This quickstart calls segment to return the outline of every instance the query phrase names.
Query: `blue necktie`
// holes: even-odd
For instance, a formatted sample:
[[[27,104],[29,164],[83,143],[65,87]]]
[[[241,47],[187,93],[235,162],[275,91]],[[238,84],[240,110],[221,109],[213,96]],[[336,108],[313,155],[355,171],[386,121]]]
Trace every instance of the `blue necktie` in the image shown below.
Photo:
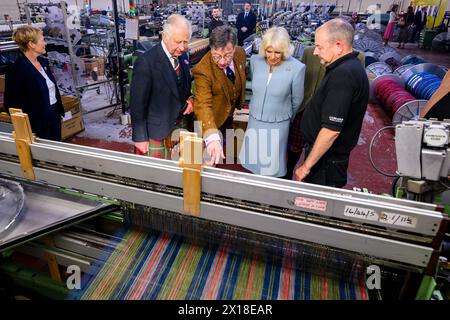
[[[248,13],[245,13],[244,16],[244,20],[248,19],[247,18]]]
[[[226,74],[230,81],[234,84],[235,82],[235,74],[232,69],[231,69],[229,65],[226,69]]]

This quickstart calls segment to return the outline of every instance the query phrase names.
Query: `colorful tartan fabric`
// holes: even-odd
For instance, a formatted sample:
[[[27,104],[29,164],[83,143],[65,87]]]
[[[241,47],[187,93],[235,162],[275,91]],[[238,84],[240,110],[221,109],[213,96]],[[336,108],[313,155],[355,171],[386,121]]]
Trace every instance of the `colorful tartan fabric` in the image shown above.
[[[172,149],[169,149],[165,147],[164,140],[159,140],[149,139],[149,150],[147,154],[148,156],[156,158],[163,159],[171,160],[172,156]],[[187,128],[188,124],[186,117],[182,117],[177,121],[176,128],[184,129]]]
[[[149,150],[147,155],[151,157],[162,159],[166,159],[170,160],[170,154],[171,154],[170,150],[165,148],[163,140],[158,140],[150,139],[149,142]]]
[[[277,299],[369,299],[362,278],[349,283],[332,277],[324,273],[316,274],[299,270],[296,266],[300,262],[286,255],[279,261],[274,261],[270,258],[253,255],[245,256],[233,253],[226,245],[201,245],[195,244],[181,237],[158,232],[150,233],[133,230],[129,230],[103,263],[95,265],[91,276],[84,279],[81,291],[69,298],[88,300],[95,299],[177,299],[181,300],[200,299],[254,299],[258,300]]]

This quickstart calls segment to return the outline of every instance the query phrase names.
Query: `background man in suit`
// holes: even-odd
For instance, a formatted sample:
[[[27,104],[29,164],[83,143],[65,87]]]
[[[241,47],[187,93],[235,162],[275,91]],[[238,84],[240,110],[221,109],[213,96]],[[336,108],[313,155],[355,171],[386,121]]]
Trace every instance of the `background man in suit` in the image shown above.
[[[419,34],[419,36],[421,31],[422,31],[426,24],[427,18],[427,7],[425,6],[416,12],[414,19],[414,24],[415,26],[412,33],[412,42],[416,42],[416,35]]]
[[[246,38],[255,33],[255,29],[257,20],[256,16],[251,9],[251,2],[245,2],[244,7],[244,12],[239,13],[236,22],[236,26],[238,30],[238,46],[242,46]]]
[[[246,54],[243,48],[236,46],[237,39],[235,30],[228,26],[222,26],[214,29],[210,37],[209,43],[211,49],[193,69],[193,73],[195,85],[195,97],[194,110],[197,120],[201,122],[202,133],[205,140],[208,155],[212,158],[209,165],[216,164],[224,157],[222,141],[225,136],[226,129],[232,129],[233,113],[235,108],[240,108],[243,104],[245,100],[245,89],[246,77],[245,72],[246,58]]]
[[[210,23],[208,27],[209,31],[209,35],[211,35],[212,31],[215,28],[224,25],[224,23],[221,18],[222,17],[221,10],[219,7],[214,7],[212,11],[212,18]]]
[[[191,81],[188,58],[186,53],[191,35],[191,26],[188,20],[181,15],[175,14],[170,16],[164,26],[161,42],[139,57],[134,65],[131,92],[130,110],[132,126],[132,137],[135,144],[136,153],[145,154],[155,157],[169,159],[171,150],[171,135],[173,130],[177,128],[186,128],[187,120],[185,116],[193,111],[191,95]]]

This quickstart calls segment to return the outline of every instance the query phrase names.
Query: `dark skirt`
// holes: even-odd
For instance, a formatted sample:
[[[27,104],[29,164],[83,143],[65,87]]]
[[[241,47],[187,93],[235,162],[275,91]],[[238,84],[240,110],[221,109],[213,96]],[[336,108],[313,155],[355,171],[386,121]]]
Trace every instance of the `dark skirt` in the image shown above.
[[[404,43],[408,42],[409,36],[409,29],[406,25],[405,27],[400,27],[399,29],[399,33],[397,42],[402,43]]]

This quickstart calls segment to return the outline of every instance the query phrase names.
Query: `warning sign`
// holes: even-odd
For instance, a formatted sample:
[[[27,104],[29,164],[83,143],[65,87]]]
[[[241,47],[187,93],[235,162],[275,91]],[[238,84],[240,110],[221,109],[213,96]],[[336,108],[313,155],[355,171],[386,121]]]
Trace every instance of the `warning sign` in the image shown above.
[[[306,209],[310,209],[324,212],[325,210],[326,212],[327,205],[327,201],[320,200],[308,198],[300,197],[296,197],[294,203],[295,206],[300,207]]]

